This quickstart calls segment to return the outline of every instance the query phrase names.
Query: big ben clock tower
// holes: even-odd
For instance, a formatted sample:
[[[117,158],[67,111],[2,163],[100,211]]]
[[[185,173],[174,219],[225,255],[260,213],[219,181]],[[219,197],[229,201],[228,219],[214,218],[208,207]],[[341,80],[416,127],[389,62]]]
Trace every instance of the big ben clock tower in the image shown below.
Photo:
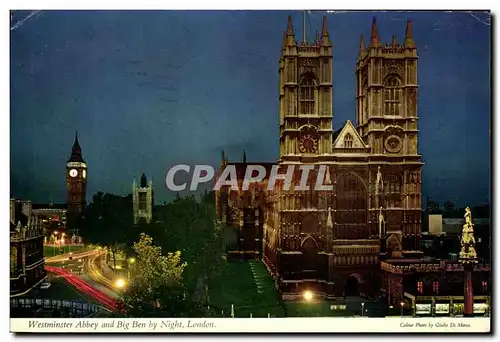
[[[66,178],[67,198],[66,202],[67,206],[67,220],[69,229],[74,229],[79,215],[85,207],[86,203],[87,166],[82,155],[81,147],[80,147],[77,134],[76,133],[71,155],[66,166]]]

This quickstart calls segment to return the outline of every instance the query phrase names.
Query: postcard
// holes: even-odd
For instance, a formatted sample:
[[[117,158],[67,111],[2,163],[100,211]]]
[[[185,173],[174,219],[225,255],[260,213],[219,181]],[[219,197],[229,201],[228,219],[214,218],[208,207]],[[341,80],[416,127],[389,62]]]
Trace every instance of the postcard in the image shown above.
[[[328,333],[489,333],[491,329],[492,258],[491,219],[491,13],[487,11],[448,11],[146,10],[11,10],[10,41],[10,326],[12,332],[53,333],[215,333],[219,332]]]

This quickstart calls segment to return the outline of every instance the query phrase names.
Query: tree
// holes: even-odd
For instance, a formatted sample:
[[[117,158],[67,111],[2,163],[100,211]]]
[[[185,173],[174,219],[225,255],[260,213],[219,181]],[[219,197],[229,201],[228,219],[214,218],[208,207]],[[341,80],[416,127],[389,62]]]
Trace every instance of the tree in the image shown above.
[[[151,237],[146,234],[141,234],[138,242],[134,243],[134,250],[136,254],[137,269],[125,297],[124,305],[127,316],[132,317],[199,317],[207,314],[203,304],[195,297],[188,294],[183,284],[183,273],[188,263],[181,262],[181,251],[162,255],[162,250],[160,246],[155,246]]]
[[[444,203],[444,214],[449,217],[453,217],[455,213],[455,207],[454,203],[448,200]]]
[[[132,219],[133,215],[132,210],[131,196],[124,197],[106,193],[99,192],[94,194],[91,203],[85,208],[84,212],[79,221],[79,231],[87,243],[100,244],[107,247],[111,252],[114,266],[116,267],[116,255],[124,250],[129,239],[133,224]]]
[[[164,284],[168,284],[172,282],[182,282],[182,274],[187,264],[181,262],[181,254],[179,250],[174,253],[169,253],[165,256],[162,255],[161,247],[153,245],[153,239],[149,236],[143,233],[142,233],[138,242],[134,243],[134,250],[136,254],[137,269],[136,274],[136,279],[141,285],[152,286]]]
[[[427,204],[427,206],[429,214],[441,214],[442,212],[440,208],[439,209],[439,205],[437,202],[430,200],[429,200]]]

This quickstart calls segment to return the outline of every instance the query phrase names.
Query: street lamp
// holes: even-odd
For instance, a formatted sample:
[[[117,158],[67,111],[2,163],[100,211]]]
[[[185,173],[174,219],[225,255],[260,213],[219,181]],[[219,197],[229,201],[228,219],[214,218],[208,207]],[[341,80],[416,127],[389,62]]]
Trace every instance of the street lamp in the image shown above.
[[[131,273],[130,271],[131,265],[135,263],[135,259],[136,258],[132,257],[128,259],[128,264],[129,264],[127,268],[128,274],[128,279],[130,282]]]
[[[401,306],[401,317],[403,317],[404,304],[405,304],[402,300],[400,304]]]
[[[56,231],[54,231],[53,236],[54,236],[53,243],[53,254],[55,257],[56,253],[56,246],[57,236],[58,232]]]
[[[121,278],[120,278],[116,280],[115,285],[118,289],[122,289],[125,285],[125,281]]]
[[[311,291],[305,291],[303,295],[304,299],[308,302],[309,302],[313,299],[313,295]]]
[[[364,307],[365,303],[363,302],[361,303],[362,309],[362,316],[364,316]]]

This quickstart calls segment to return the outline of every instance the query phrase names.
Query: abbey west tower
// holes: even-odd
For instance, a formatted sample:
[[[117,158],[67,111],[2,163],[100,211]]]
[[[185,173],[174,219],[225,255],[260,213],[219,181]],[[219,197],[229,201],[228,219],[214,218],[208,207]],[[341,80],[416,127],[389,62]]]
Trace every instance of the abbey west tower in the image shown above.
[[[304,161],[309,162],[317,162],[320,155],[325,154],[330,154],[332,149],[332,45],[330,41],[325,18],[322,27],[320,38],[317,34],[315,44],[298,43],[295,40],[291,16],[288,22],[287,30],[284,36],[282,54],[279,63],[280,93],[279,95],[280,107],[280,161],[284,163]]]
[[[365,39],[361,38],[360,50],[356,65],[356,110],[358,131],[363,139],[371,148],[371,162],[380,165],[383,187],[376,195],[370,198],[373,207],[382,208],[386,220],[385,233],[388,238],[386,245],[390,245],[391,249],[406,250],[418,250],[421,230],[421,157],[418,152],[417,75],[417,49],[413,39],[411,22],[407,23],[404,43],[399,45],[394,35],[391,44],[381,44],[379,37],[377,23],[373,20],[370,43],[365,48]],[[376,178],[377,170],[372,168],[370,174],[371,184]]]

